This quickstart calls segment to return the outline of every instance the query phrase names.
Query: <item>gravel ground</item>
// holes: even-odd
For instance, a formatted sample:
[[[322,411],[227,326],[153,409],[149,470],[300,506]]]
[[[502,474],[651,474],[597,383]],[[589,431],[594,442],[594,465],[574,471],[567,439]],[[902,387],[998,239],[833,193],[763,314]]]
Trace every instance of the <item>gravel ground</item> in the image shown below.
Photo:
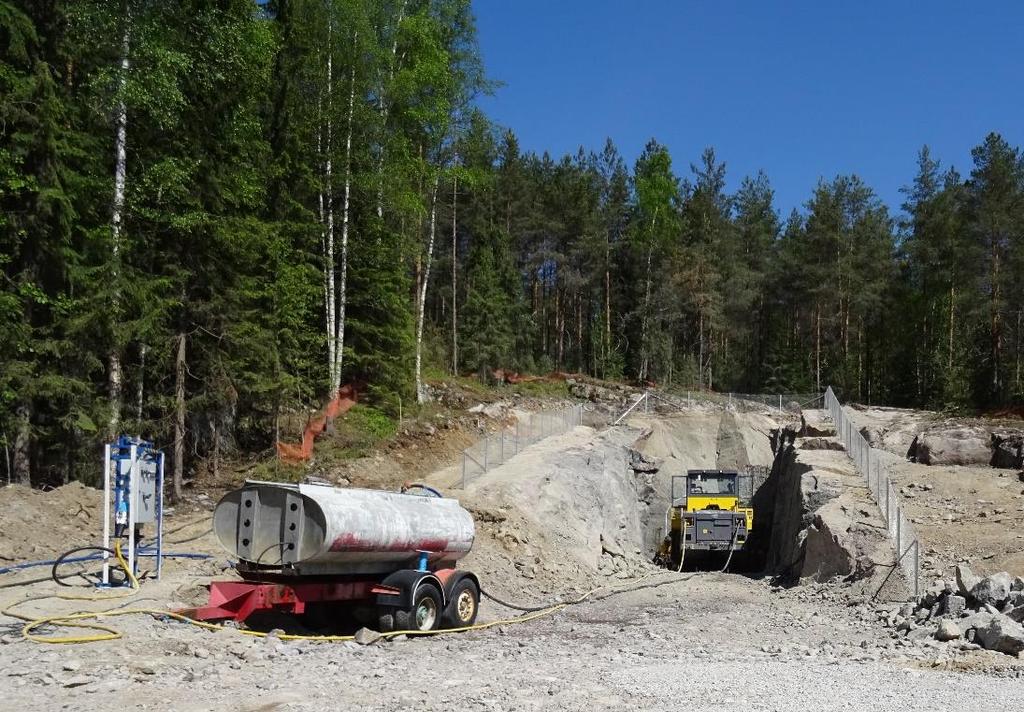
[[[599,594],[586,603],[534,621],[466,633],[382,642],[372,645],[253,638],[228,630],[212,632],[142,614],[109,619],[125,636],[120,640],[73,646],[40,645],[20,639],[21,622],[0,616],[0,708],[23,710],[325,710],[374,709],[560,710],[705,708],[725,703],[746,710],[851,710],[1020,709],[1024,660],[973,648],[967,643],[912,642],[884,624],[898,604],[871,604],[852,598],[854,589],[839,584],[776,588],[767,580],[718,573],[676,574],[660,571],[614,596]],[[530,603],[551,598],[549,591],[586,590],[595,579],[624,584],[619,577],[650,569],[638,552],[608,578],[601,573],[602,548],[624,546],[618,530],[635,524],[630,508],[638,506],[631,489],[621,503],[583,498],[566,489],[573,481],[592,491],[595,472],[618,478],[621,443],[584,427],[537,445],[530,453],[483,477],[463,496],[478,520],[478,542],[465,564],[497,593]],[[204,602],[206,582],[231,577],[208,530],[208,514],[172,517],[173,545],[216,555],[208,561],[176,560],[168,563],[163,581],[145,583],[138,595],[122,603],[133,607],[178,608]],[[49,600],[26,603],[23,610],[41,615],[111,607],[112,603]],[[16,587],[3,581],[0,608],[16,599],[56,592],[48,580]],[[481,607],[481,621],[499,620],[516,614],[486,600]],[[708,428],[706,451],[717,453],[720,429]],[[53,544],[75,541],[71,533],[56,532]],[[8,511],[30,512],[12,500]],[[88,512],[79,528],[92,531]],[[547,507],[530,506],[543,494]],[[508,499],[523,489],[519,506]],[[15,581],[46,574],[26,572]],[[689,454],[704,441],[682,447]]]
[[[878,621],[878,610],[846,601],[844,589],[821,586],[777,590],[766,581],[725,574],[660,574],[644,581],[641,588],[581,605],[533,622],[475,632],[374,644],[290,642],[242,637],[230,632],[212,633],[177,624],[164,624],[143,616],[115,619],[125,639],[88,646],[43,646],[19,641],[0,646],[0,687],[6,708],[23,710],[82,709],[266,710],[426,709],[517,710],[665,709],[682,705],[736,704],[747,710],[857,710],[1012,709],[1019,703],[1024,662],[984,651],[963,651],[955,644],[914,644],[897,638]],[[481,614],[488,620],[507,615],[506,611],[485,602]]]

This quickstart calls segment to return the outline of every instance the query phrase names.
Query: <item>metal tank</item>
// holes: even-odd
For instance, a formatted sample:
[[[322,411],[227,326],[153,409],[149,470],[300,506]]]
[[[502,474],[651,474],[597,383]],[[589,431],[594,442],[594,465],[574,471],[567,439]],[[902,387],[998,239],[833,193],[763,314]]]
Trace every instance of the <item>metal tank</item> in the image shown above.
[[[222,497],[214,512],[214,531],[223,548],[243,562],[239,570],[275,569],[299,575],[354,574],[384,573],[405,568],[416,568],[422,552],[426,552],[429,569],[449,568],[470,551],[475,533],[473,518],[455,499],[313,484],[289,484],[251,481]]]

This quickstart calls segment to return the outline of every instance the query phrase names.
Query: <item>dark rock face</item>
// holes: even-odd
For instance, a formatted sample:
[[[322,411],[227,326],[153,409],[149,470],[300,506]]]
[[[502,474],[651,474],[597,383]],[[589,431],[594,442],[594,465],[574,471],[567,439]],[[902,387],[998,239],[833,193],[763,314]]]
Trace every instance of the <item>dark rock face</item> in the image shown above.
[[[1011,469],[1020,469],[1024,464],[1024,435],[1019,431],[992,432],[991,437],[992,456],[989,464],[993,467]]]

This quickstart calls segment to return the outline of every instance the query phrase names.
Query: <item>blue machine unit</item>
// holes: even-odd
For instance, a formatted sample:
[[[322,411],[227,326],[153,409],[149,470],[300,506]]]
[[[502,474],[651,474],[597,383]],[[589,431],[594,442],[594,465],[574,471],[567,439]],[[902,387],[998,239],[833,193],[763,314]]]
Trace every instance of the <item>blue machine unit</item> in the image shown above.
[[[104,511],[103,548],[112,549],[112,539],[122,539],[122,551],[132,572],[138,574],[137,560],[140,555],[154,556],[156,561],[156,578],[160,577],[162,566],[164,455],[149,442],[140,439],[122,435],[116,442],[106,445],[103,464],[104,474]],[[150,546],[142,547],[142,531],[144,526],[152,526],[155,530]],[[103,585],[110,585],[109,572],[112,562],[109,554],[104,554]]]

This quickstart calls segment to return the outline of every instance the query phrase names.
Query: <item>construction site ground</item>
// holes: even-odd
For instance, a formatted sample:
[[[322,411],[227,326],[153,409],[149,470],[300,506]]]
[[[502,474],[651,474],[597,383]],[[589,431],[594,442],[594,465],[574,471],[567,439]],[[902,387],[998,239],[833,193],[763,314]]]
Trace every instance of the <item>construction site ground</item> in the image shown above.
[[[1007,571],[1014,576],[1024,576],[1024,472],[1018,468],[996,468],[982,462],[966,465],[927,465],[908,461],[907,452],[915,434],[940,418],[935,413],[886,408],[847,409],[857,426],[877,440],[877,447],[890,455],[885,460],[886,472],[891,478],[922,544],[922,564],[928,578],[951,578],[956,563],[967,563],[979,575]],[[1002,427],[1024,428],[1022,421],[1000,421],[980,427],[978,419],[956,419],[950,429],[959,423],[984,430]]]
[[[9,709],[335,710],[340,709],[652,709],[727,705],[749,710],[855,710],[1012,709],[1019,699],[1024,661],[955,642],[905,639],[886,626],[883,620],[903,603],[883,595],[874,601],[867,581],[791,581],[713,570],[673,572],[653,566],[650,547],[664,518],[664,479],[689,467],[734,467],[771,463],[769,436],[781,419],[766,408],[735,412],[705,404],[677,414],[639,415],[613,430],[582,427],[542,441],[473,481],[465,492],[454,488],[454,460],[424,478],[459,499],[477,521],[477,541],[460,567],[476,571],[487,591],[524,607],[566,600],[594,591],[587,601],[530,621],[455,634],[379,641],[370,645],[248,637],[233,629],[210,631],[145,614],[116,617],[104,621],[124,634],[121,639],[85,645],[44,645],[22,640],[20,621],[0,616],[0,694]],[[235,576],[209,529],[214,497],[202,494],[168,518],[168,549],[212,554],[209,560],[169,560],[161,581],[145,581],[137,594],[121,601],[27,600],[60,592],[41,568],[0,576],[0,604],[25,601],[17,610],[39,616],[116,607],[170,610],[204,603],[208,582]],[[99,492],[73,484],[49,493],[0,488],[0,560],[40,559],[95,540],[100,527]],[[820,470],[844,479],[850,466],[844,452],[823,448],[809,455]],[[862,491],[838,502],[869,525],[876,516]],[[502,621],[522,614],[486,599],[481,603],[480,622]],[[300,622],[284,618],[262,621],[261,630],[317,633]],[[654,474],[630,469],[631,451],[659,464]],[[373,484],[372,474],[362,473],[358,484]]]

